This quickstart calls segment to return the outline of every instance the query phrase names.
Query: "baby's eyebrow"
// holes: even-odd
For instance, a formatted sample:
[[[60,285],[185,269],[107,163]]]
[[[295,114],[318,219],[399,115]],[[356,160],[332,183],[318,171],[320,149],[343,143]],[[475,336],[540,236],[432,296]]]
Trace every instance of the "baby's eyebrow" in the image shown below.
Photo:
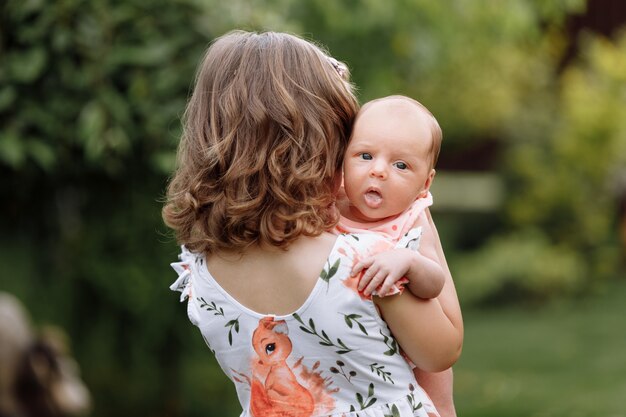
[[[421,158],[411,153],[403,152],[400,152],[396,153],[392,153],[391,156],[395,161],[401,161],[407,163],[413,163]]]

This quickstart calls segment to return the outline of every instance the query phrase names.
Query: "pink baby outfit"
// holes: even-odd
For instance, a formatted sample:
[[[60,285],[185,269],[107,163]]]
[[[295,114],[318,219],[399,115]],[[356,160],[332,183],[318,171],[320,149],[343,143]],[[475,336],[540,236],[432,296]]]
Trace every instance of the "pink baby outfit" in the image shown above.
[[[413,227],[418,217],[424,215],[424,211],[433,204],[433,197],[429,191],[426,197],[416,199],[407,209],[392,220],[383,220],[376,222],[366,223],[362,223],[348,219],[341,215],[338,224],[335,229],[335,233],[357,233],[372,232],[377,233],[397,243],[401,241]]]

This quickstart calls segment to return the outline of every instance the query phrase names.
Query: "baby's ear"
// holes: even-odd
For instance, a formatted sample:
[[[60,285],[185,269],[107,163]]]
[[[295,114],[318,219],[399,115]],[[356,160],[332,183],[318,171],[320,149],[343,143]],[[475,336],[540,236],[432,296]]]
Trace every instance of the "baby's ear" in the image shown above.
[[[436,169],[431,169],[421,191],[420,196],[421,197],[425,197],[427,194],[431,186],[434,179],[436,173]]]

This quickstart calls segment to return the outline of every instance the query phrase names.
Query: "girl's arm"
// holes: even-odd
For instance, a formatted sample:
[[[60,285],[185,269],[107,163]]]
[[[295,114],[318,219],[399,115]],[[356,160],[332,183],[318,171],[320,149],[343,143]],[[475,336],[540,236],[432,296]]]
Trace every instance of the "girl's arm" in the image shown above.
[[[436,373],[432,373],[416,368],[414,371],[416,378],[421,386],[430,396],[441,417],[456,417],[456,413],[453,398],[453,374],[452,369],[448,369],[442,372]],[[426,211],[427,218],[436,239],[436,248],[440,263],[446,275],[446,281],[442,292],[438,298],[446,315],[458,330],[463,334],[463,325],[461,311],[453,280],[450,273],[439,238],[437,231],[429,211]]]
[[[454,326],[444,312],[441,305],[437,299],[424,300],[416,297],[406,291],[401,294],[382,298],[374,297],[375,304],[380,308],[381,314],[405,353],[420,369],[431,372],[439,372],[449,368],[455,363],[461,353],[463,336],[461,331]]]
[[[447,263],[439,237],[438,233],[429,210],[427,208],[425,212],[430,231],[432,232],[434,248],[440,265],[444,273],[445,279],[443,288],[437,299],[440,303],[444,312],[452,324],[463,338],[463,323],[461,310],[457,294],[450,270]]]
[[[427,209],[426,218],[432,232],[435,252],[445,275],[445,283],[442,292],[436,299],[428,300],[421,300],[406,292],[401,295],[382,298],[375,297],[375,300],[392,332],[408,356],[421,370],[429,372],[439,372],[447,369],[457,360],[462,350],[463,334],[463,325],[461,311],[453,281],[443,252],[437,231],[429,211]]]

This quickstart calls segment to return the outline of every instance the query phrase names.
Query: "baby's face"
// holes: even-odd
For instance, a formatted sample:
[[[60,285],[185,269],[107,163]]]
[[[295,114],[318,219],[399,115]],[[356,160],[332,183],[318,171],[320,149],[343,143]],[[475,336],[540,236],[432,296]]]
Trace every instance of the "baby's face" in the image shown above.
[[[403,100],[384,100],[370,105],[357,119],[344,161],[344,188],[349,201],[349,212],[343,214],[353,220],[367,222],[382,220],[399,214],[410,206],[418,197],[425,196],[435,173],[430,164],[430,151],[432,138],[428,116],[411,103]]]

